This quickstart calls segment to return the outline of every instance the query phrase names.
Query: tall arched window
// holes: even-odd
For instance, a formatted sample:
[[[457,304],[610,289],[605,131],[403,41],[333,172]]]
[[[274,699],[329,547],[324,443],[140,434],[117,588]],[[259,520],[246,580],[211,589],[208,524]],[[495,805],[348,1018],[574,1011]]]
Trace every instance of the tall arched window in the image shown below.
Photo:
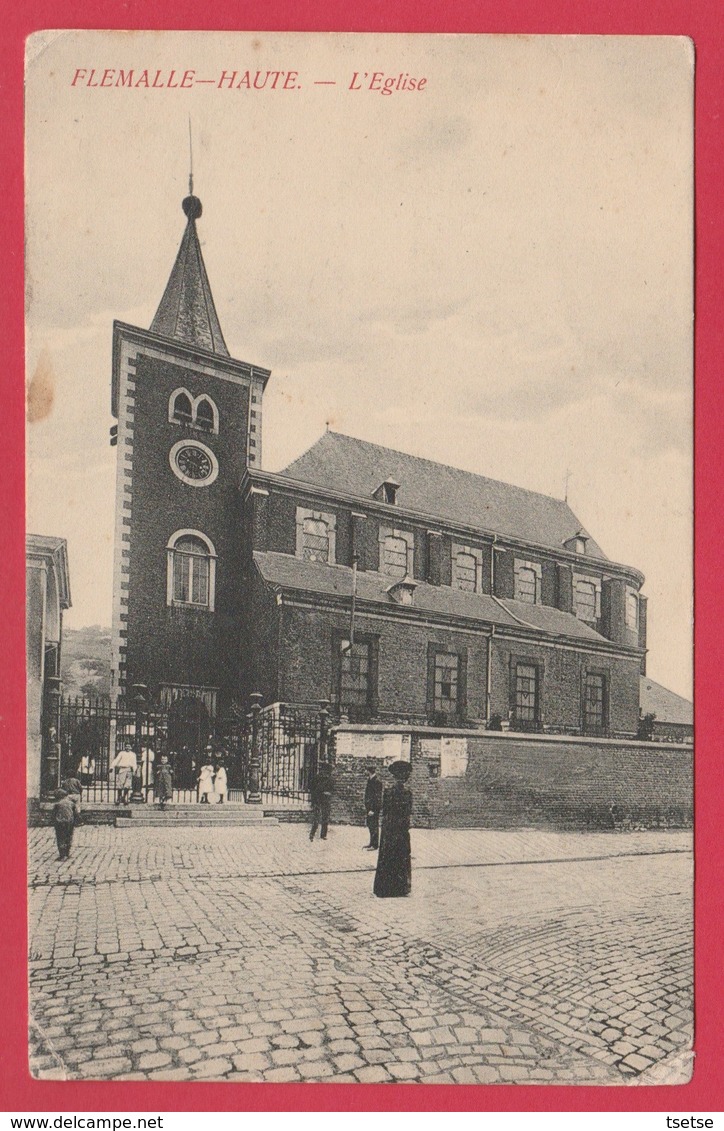
[[[303,556],[305,560],[329,563],[329,528],[327,522],[321,518],[306,517],[303,524]]]
[[[625,623],[628,628],[635,629],[638,627],[638,598],[637,594],[634,590],[628,589],[626,594],[625,617]]]
[[[171,409],[170,419],[176,423],[189,424],[193,423],[193,409],[191,400],[188,394],[183,391],[178,391],[173,398]]]
[[[477,580],[478,564],[474,555],[465,551],[459,551],[455,557],[453,576],[453,584],[455,588],[466,591],[477,592]]]
[[[525,567],[521,567],[516,574],[516,599],[528,603],[537,604],[537,577],[535,571],[531,568]]]
[[[213,545],[206,536],[197,531],[183,530],[172,536],[167,547],[167,602],[168,606],[190,607],[213,611],[215,599],[215,577],[216,555]]]
[[[405,537],[389,534],[383,538],[380,571],[389,576],[403,578],[408,572],[408,543]]]
[[[576,616],[580,619],[589,622],[596,622],[596,608],[597,604],[595,583],[587,581],[580,580],[576,582],[575,595]]]
[[[336,546],[336,516],[332,513],[320,512],[298,507],[296,513],[296,556],[307,561],[329,564],[335,564]]]

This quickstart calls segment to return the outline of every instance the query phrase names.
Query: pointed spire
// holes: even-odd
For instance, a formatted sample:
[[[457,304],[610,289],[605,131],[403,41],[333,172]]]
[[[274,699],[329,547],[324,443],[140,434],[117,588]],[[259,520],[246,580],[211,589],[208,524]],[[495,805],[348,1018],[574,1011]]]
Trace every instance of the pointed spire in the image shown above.
[[[193,174],[191,165],[189,180],[190,193],[181,204],[188,221],[178,254],[161,301],[150,328],[153,332],[229,357],[220,326],[196,230],[196,221],[202,214],[202,204],[198,197],[193,195]]]

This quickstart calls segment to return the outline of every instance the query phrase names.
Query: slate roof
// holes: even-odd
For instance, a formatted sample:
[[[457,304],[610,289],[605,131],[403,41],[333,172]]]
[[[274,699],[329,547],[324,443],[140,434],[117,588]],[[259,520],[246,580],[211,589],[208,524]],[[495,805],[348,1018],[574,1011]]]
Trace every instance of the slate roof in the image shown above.
[[[559,636],[599,643],[608,643],[602,636],[571,614],[547,607],[532,605],[512,600],[499,601],[489,595],[466,592],[449,587],[416,582],[413,609],[434,615],[462,617],[506,628],[531,627],[550,636]],[[350,567],[306,561],[295,556],[272,552],[254,551],[254,559],[261,575],[268,584],[284,590],[311,592],[323,596],[352,597],[352,571]],[[357,571],[357,598],[361,601],[375,602],[388,607],[397,607],[387,592],[392,580],[389,576],[373,571]]]
[[[159,306],[150,328],[155,333],[228,357],[229,353],[222,334],[199,242],[195,220],[202,214],[201,202],[195,196],[188,196],[182,204],[188,219],[177,257]]]
[[[328,431],[309,449],[280,473],[297,480],[368,499],[385,480],[394,480],[398,483],[397,504],[400,508],[559,550],[564,542],[581,532],[588,537],[587,555],[603,559],[607,556],[585,530],[566,502],[555,498],[341,434]]]
[[[644,714],[654,713],[656,717],[656,722],[693,725],[693,702],[669,690],[646,676],[642,676],[640,680],[640,703],[641,709]]]

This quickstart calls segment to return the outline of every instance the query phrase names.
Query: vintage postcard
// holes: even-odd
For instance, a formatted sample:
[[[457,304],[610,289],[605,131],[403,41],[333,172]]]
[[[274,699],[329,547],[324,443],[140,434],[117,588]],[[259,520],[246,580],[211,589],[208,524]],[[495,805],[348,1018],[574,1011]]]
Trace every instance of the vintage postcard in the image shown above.
[[[631,37],[46,31],[28,40],[26,66],[28,485],[27,562],[30,1072],[41,1080],[633,1085],[686,1084],[693,1072],[692,659],[693,47],[685,37]]]

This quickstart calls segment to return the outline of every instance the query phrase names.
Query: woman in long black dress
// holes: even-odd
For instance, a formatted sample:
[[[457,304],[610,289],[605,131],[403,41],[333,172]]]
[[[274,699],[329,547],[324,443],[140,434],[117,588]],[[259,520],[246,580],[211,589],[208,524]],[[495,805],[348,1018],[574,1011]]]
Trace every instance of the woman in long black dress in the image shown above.
[[[395,785],[385,788],[382,802],[381,831],[378,861],[373,890],[375,895],[382,898],[407,896],[411,889],[411,870],[410,821],[412,806],[412,794],[407,784],[411,771],[410,763],[398,759],[390,765],[389,770],[395,778]]]

